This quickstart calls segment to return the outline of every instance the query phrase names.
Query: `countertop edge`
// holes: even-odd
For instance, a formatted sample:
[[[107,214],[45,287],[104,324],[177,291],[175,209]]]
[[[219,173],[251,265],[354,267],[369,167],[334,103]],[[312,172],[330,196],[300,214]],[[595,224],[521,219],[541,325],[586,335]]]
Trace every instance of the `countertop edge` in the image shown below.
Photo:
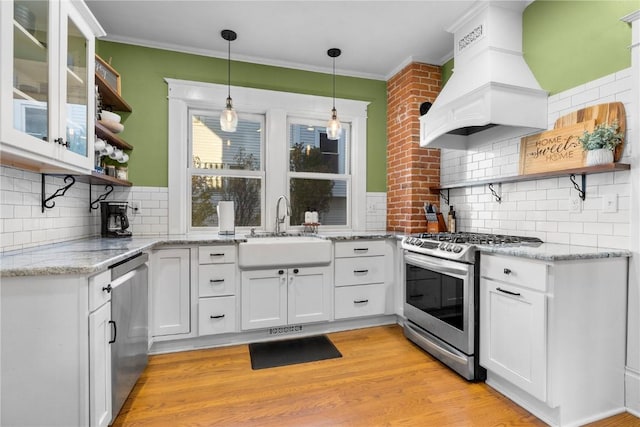
[[[588,251],[561,253],[555,254],[538,251],[534,248],[522,247],[489,247],[479,246],[480,253],[496,254],[554,262],[559,261],[612,258],[625,257],[631,257],[632,253],[628,250],[605,248],[592,248],[593,252]]]

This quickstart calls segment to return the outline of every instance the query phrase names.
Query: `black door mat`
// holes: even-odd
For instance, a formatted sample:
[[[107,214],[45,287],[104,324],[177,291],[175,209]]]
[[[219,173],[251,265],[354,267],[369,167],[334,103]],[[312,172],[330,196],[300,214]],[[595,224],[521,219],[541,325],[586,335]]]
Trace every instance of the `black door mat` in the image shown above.
[[[255,343],[249,344],[252,369],[256,370],[268,368],[343,357],[326,335],[316,336],[268,342]]]

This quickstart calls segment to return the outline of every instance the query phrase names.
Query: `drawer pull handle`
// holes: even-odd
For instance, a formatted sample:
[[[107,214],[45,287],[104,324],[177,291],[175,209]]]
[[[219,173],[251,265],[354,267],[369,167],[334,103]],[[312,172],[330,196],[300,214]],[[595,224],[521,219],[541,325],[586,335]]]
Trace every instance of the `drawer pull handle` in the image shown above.
[[[366,270],[354,270],[353,273],[356,274],[364,274],[368,273],[368,269],[364,269]]]
[[[353,251],[356,252],[368,252],[369,249],[367,248],[354,248]]]
[[[511,274],[512,270],[508,268],[504,268],[503,273],[507,275]]]
[[[416,294],[414,295],[410,295],[409,298],[412,299],[416,299],[424,297],[424,294]]]
[[[210,279],[210,283],[218,283],[223,282],[226,280],[224,279]]]
[[[226,255],[223,253],[209,253],[210,257],[218,257]]]
[[[364,299],[366,300],[354,300],[354,304],[364,304],[368,303],[368,299]]]
[[[495,288],[499,291],[503,293],[515,296],[521,296],[521,294],[519,293],[506,290],[499,288]]]
[[[112,291],[112,288],[111,284],[106,285],[108,286],[102,288],[102,291],[109,293]]]
[[[210,315],[211,320],[212,319],[216,319],[223,318],[225,317],[225,314],[221,314],[223,315]]]

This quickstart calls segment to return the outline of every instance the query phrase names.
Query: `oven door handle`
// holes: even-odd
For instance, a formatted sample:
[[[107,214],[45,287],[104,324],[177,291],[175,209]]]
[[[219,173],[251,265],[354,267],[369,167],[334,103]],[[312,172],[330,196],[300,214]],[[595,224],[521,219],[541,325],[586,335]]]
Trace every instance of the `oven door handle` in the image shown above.
[[[456,268],[448,266],[441,265],[440,263],[430,261],[424,256],[420,256],[420,257],[409,254],[405,254],[404,258],[406,263],[407,261],[414,266],[432,270],[433,271],[441,273],[446,273],[458,275],[463,277],[467,275],[469,271],[465,268]]]

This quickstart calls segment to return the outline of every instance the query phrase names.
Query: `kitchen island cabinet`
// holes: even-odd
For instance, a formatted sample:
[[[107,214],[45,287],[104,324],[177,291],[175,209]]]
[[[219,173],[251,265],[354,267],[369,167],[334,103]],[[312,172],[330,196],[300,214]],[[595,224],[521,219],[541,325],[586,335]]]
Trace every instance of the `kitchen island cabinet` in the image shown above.
[[[556,260],[552,261],[483,253],[481,257],[480,300],[480,364],[487,369],[487,383],[549,424],[555,426],[575,426],[594,421],[624,411],[625,320],[627,275],[627,257]]]

